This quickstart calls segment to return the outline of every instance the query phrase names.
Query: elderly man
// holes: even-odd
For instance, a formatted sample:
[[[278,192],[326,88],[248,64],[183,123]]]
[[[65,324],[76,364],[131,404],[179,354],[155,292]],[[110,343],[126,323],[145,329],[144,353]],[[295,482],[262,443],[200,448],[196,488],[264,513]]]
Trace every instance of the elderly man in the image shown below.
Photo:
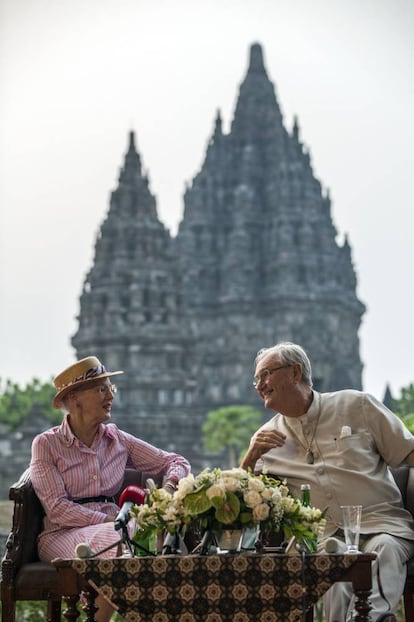
[[[378,557],[373,566],[373,587],[371,599],[371,619],[376,622],[395,622],[394,613],[402,595],[406,574],[405,562],[414,554],[414,523],[411,515],[403,506],[399,490],[388,467],[396,467],[405,462],[414,467],[414,438],[399,419],[372,395],[354,390],[346,390],[330,393],[319,393],[312,389],[311,367],[307,354],[299,345],[287,342],[258,352],[253,383],[266,408],[275,411],[275,416],[257,431],[240,466],[250,468],[256,472],[265,471],[285,478],[292,493],[299,496],[301,483],[311,483],[312,505],[321,508],[328,508],[324,538],[336,537],[339,550],[345,550],[340,505],[362,505],[360,550],[376,553]],[[354,606],[352,589],[349,583],[336,583],[325,595],[325,611],[328,622],[349,622],[352,618]]]

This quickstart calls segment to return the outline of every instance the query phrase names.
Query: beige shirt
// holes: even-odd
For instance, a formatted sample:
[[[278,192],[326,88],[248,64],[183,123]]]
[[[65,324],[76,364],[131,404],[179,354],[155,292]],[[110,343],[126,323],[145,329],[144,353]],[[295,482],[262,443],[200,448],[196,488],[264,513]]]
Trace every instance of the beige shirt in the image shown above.
[[[403,508],[400,492],[387,465],[397,468],[414,448],[414,437],[405,426],[402,421],[371,395],[353,390],[344,390],[333,393],[315,393],[309,412],[299,418],[288,418],[288,427],[283,416],[278,413],[260,429],[278,429],[287,436],[284,446],[272,449],[261,457],[256,464],[255,471],[265,471],[286,479],[291,493],[299,497],[301,483],[311,483],[311,504],[321,509],[328,508],[325,537],[332,535],[341,525],[341,505],[363,505],[361,533],[386,532],[397,536],[414,540],[414,524],[411,514]],[[311,438],[320,407],[320,416],[312,445],[314,464],[306,464],[305,448]]]

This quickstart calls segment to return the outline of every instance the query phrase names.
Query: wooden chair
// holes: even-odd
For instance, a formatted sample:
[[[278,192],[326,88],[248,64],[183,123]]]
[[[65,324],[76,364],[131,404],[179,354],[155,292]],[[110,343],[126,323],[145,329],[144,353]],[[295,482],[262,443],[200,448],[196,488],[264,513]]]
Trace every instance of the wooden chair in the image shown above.
[[[61,603],[63,591],[59,582],[58,573],[52,565],[39,560],[37,549],[37,537],[41,531],[44,514],[43,508],[33,488],[30,478],[29,468],[22,475],[18,482],[10,488],[9,497],[14,503],[12,527],[6,543],[6,550],[1,563],[1,586],[2,622],[15,622],[16,601],[47,601],[47,622],[61,622]],[[140,472],[127,468],[123,484],[117,496],[127,486],[132,484],[144,486],[147,478],[151,477],[159,486],[162,478],[158,478],[153,475]]]

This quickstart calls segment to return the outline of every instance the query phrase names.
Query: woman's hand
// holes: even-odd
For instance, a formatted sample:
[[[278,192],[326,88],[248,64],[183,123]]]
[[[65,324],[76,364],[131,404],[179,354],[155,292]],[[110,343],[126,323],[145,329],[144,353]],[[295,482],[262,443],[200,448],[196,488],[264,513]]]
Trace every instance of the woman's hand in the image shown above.
[[[173,495],[177,487],[176,483],[170,480],[167,480],[162,487],[165,490],[172,495]]]

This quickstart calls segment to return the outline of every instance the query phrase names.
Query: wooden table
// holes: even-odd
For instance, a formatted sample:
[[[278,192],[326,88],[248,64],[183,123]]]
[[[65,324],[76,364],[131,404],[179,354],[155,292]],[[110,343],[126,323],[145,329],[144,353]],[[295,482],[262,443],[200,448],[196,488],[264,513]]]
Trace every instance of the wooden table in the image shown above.
[[[375,556],[371,554],[349,555],[309,555],[305,556],[272,554],[226,554],[202,556],[198,555],[74,560],[53,560],[60,575],[68,607],[65,616],[66,620],[76,622],[78,615],[76,604],[80,591],[86,591],[87,603],[84,609],[87,614],[87,622],[94,622],[94,599],[99,592],[113,603],[122,617],[129,622],[303,622],[306,614],[335,581],[351,581],[356,597],[356,622],[368,622],[370,606],[368,600],[371,590],[371,563]]]

